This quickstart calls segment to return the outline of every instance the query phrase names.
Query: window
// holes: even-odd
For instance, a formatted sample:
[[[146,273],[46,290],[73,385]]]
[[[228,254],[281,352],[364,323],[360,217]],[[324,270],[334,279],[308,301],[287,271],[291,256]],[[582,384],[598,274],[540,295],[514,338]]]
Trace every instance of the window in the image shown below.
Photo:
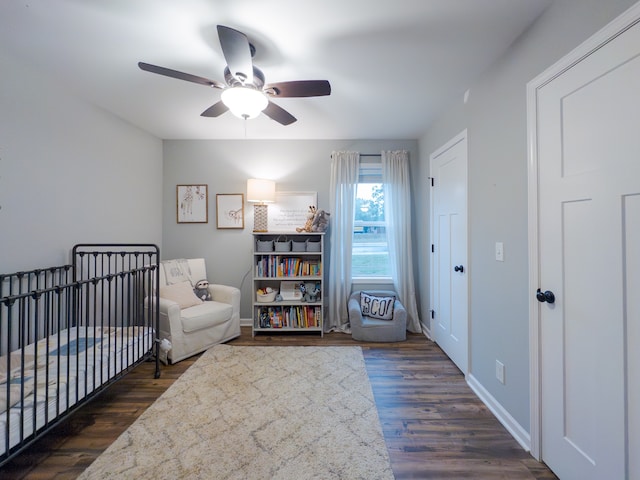
[[[356,193],[352,250],[352,278],[357,279],[373,279],[382,278],[387,279],[391,277],[384,211],[384,191],[382,181],[382,170],[380,164],[365,163],[360,165],[360,173]]]

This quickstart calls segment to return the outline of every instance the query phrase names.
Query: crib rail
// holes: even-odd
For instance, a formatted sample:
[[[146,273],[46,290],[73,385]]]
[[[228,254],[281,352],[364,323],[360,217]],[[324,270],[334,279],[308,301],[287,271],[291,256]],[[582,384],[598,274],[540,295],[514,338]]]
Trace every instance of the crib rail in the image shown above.
[[[73,248],[71,265],[0,275],[0,436],[0,465],[25,448],[69,414],[141,362],[155,355],[155,377],[160,375],[158,352],[159,313],[158,296],[152,293],[158,291],[159,248],[149,244],[80,244]]]
[[[159,346],[159,296],[155,294],[159,289],[159,277],[160,253],[159,248],[153,244],[87,244],[76,244],[72,251],[74,280],[81,281],[88,279],[94,283],[96,277],[106,277],[110,288],[99,288],[95,284],[93,290],[79,299],[78,307],[88,313],[83,318],[92,318],[103,323],[105,318],[109,319],[109,327],[121,326],[153,328],[154,336],[153,355],[155,355],[155,379],[160,377]],[[145,313],[145,302],[148,302],[148,312]]]
[[[70,283],[73,276],[72,265],[59,266],[7,274],[0,274],[0,300],[6,308],[0,308],[0,355],[6,355],[7,351],[21,348],[25,342],[31,342],[37,339],[34,329],[38,323],[34,320],[35,314],[31,304],[25,303],[24,299],[39,291]],[[9,306],[16,301],[18,306],[23,307],[19,315]],[[16,325],[6,318],[13,313],[13,318],[17,317],[23,319]]]

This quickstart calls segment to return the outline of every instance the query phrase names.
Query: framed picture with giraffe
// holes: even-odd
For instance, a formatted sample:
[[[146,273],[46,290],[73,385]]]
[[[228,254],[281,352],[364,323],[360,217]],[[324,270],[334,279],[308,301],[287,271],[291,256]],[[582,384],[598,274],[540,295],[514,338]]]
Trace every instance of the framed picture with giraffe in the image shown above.
[[[177,197],[177,223],[208,223],[208,185],[177,185],[176,191]]]

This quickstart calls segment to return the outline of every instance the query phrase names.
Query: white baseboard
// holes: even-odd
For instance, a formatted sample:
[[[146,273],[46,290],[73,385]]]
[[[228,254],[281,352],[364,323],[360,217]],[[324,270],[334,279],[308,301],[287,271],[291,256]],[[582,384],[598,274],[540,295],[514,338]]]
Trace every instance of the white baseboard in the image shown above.
[[[522,447],[525,451],[530,452],[531,439],[529,434],[502,406],[478,381],[473,375],[469,374],[466,379],[469,386],[500,422]]]
[[[243,327],[252,327],[252,319],[250,318],[241,318],[240,321],[240,326]]]
[[[430,329],[425,324],[421,322],[422,331],[425,336],[430,340],[433,340]]]

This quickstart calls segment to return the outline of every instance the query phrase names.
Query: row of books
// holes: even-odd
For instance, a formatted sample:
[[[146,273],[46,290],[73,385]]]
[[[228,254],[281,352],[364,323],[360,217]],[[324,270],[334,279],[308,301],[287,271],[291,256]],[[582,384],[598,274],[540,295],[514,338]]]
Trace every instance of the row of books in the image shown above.
[[[261,307],[259,311],[258,320],[258,328],[309,328],[322,326],[322,310],[320,306],[291,306],[275,307],[272,306],[268,307]]]
[[[299,257],[288,257],[267,255],[259,258],[256,264],[255,273],[257,277],[282,277],[305,276],[319,276],[322,274],[321,269],[321,263],[319,259],[303,259]]]

